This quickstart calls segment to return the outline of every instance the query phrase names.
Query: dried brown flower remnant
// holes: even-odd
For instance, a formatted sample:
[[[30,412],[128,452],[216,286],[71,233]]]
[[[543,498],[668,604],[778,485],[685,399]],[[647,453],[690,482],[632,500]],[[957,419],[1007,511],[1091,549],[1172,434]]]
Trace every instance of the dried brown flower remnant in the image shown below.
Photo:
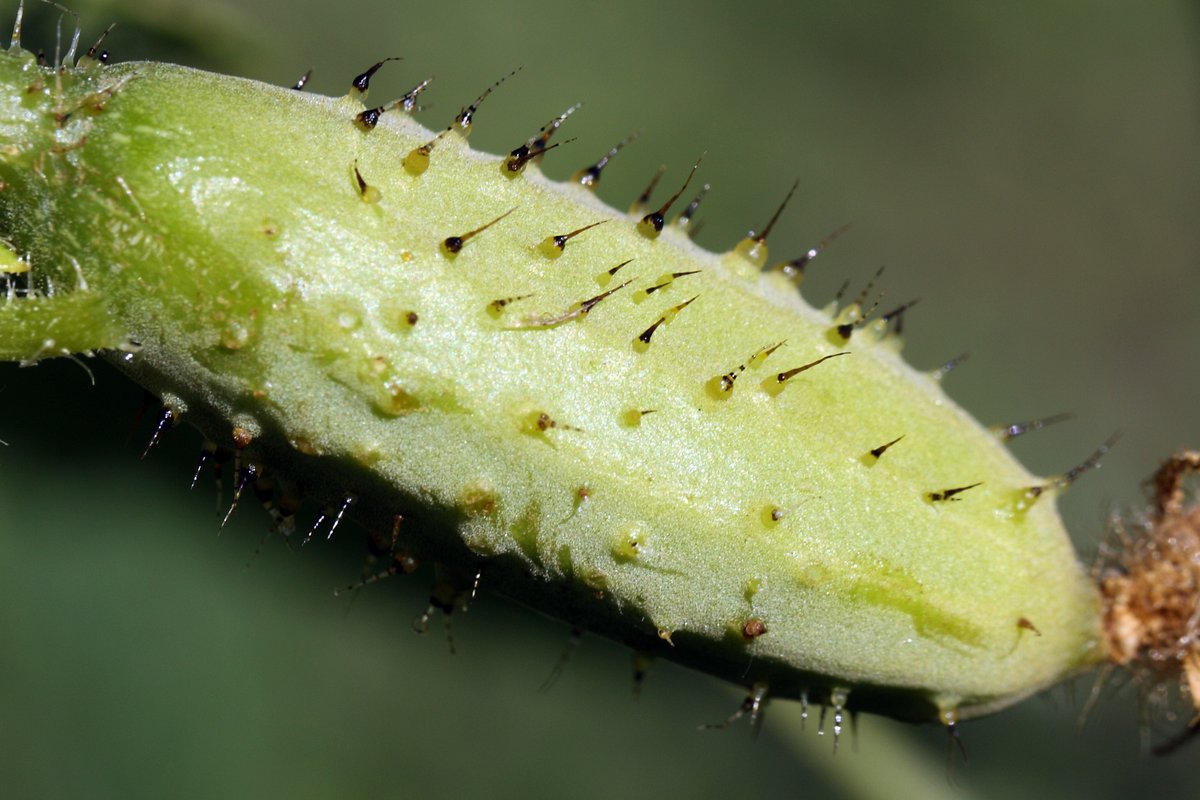
[[[1190,473],[1200,472],[1200,451],[1184,451],[1169,458],[1154,476],[1154,508],[1141,524],[1137,535],[1123,542],[1116,560],[1100,576],[1106,644],[1110,659],[1114,664],[1143,666],[1157,681],[1179,678],[1183,690],[1196,711],[1184,735],[1158,750],[1171,749],[1200,730],[1200,503],[1185,504],[1184,478]]]

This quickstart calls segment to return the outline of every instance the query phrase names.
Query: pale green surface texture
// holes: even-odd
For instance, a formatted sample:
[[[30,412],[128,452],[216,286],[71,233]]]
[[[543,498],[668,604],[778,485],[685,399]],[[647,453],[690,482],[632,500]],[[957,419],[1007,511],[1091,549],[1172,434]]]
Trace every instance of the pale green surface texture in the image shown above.
[[[144,62],[55,72],[34,67],[30,53],[10,53],[0,65],[5,91],[21,103],[2,122],[10,133],[0,171],[8,238],[28,257],[33,285],[49,280],[62,297],[73,266],[87,292],[101,295],[138,348],[117,363],[220,445],[233,447],[235,426],[254,435],[241,460],[296,486],[300,499],[333,508],[352,495],[351,519],[386,532],[395,513],[406,517],[398,545],[469,579],[481,570],[487,586],[582,627],[783,698],[849,696],[836,704],[911,719],[964,718],[1002,707],[1097,661],[1096,601],[1052,505],[1053,490],[1036,501],[1027,493],[1048,483],[1024,471],[994,437],[948,400],[932,378],[907,368],[886,319],[837,330],[865,313],[852,302],[834,316],[809,309],[783,274],[761,275],[763,263],[740,250],[713,257],[673,228],[648,236],[631,216],[601,205],[583,187],[545,182],[534,164],[515,177],[502,174],[501,159],[472,151],[456,130],[436,141],[429,168],[416,176],[398,162],[436,135],[392,112],[370,131],[355,124],[358,98],[326,99],[238,79]],[[537,243],[596,222],[552,258]],[[767,628],[750,642],[740,631],[753,619]],[[572,319],[560,315],[591,298],[596,304]],[[489,313],[491,301],[516,296],[502,314]],[[787,372],[839,353],[845,354],[785,379]],[[638,336],[665,314],[671,316],[651,338]],[[461,251],[450,252],[442,240],[462,235]]]
[[[886,307],[920,296],[906,327],[906,359],[927,369],[967,350],[972,358],[945,381],[948,392],[984,422],[1007,422],[1070,409],[1077,420],[1015,442],[1014,449],[1038,474],[1052,474],[1076,463],[1119,426],[1126,434],[1104,465],[1068,492],[1061,504],[1082,553],[1094,549],[1107,509],[1140,502],[1140,484],[1166,452],[1200,439],[1194,416],[1200,337],[1195,310],[1198,206],[1195,20],[1181,5],[1021,5],[991,9],[960,4],[813,4],[731,8],[727,4],[627,5],[518,14],[501,6],[422,8],[350,2],[324,8],[281,3],[204,4],[234,22],[225,28],[194,22],[198,3],[139,2],[126,14],[118,4],[84,5],[85,43],[112,18],[121,22],[108,44],[117,60],[141,56],[207,65],[285,85],[312,65],[314,91],[342,93],[350,76],[386,54],[406,57],[378,75],[372,98],[391,98],[436,71],[424,122],[436,127],[499,75],[526,64],[481,110],[471,143],[492,153],[509,150],[573,101],[587,102],[560,136],[581,138],[547,158],[547,172],[562,179],[636,127],[644,133],[607,171],[600,197],[623,209],[663,160],[676,178],[706,149],[700,180],[712,181],[699,242],[719,251],[765,220],[797,175],[804,183],[772,239],[774,255],[796,255],[848,220],[856,225],[815,262],[805,291],[819,306],[848,278],[859,287],[885,262]],[[276,540],[243,572],[266,521],[250,503],[217,539],[211,478],[186,494],[199,439],[181,430],[141,463],[149,420],[129,435],[139,395],[110,370],[97,370],[97,387],[72,363],[0,370],[5,614],[4,781],[16,796],[563,796],[841,796],[776,745],[778,733],[828,743],[772,710],[754,747],[745,730],[697,734],[694,725],[723,717],[733,701],[710,682],[664,664],[651,674],[639,704],[628,702],[627,651],[587,638],[553,691],[536,693],[562,645],[563,627],[486,599],[456,621],[457,657],[448,656],[437,630],[421,641],[407,623],[425,604],[429,573],[371,587],[352,606],[328,591],[356,579],[363,554],[356,534],[293,556]],[[963,726],[971,761],[955,779],[989,797],[1188,796],[1195,784],[1191,759],[1153,760],[1138,756],[1135,693],[1109,691],[1081,731],[1074,725],[1086,685]],[[869,759],[888,744],[874,730],[887,721],[865,717],[857,756],[844,743],[833,767],[891,776]],[[142,26],[186,18],[182,56],[150,41]],[[943,733],[903,729],[931,751],[935,780],[942,776]],[[26,42],[53,50],[45,16],[41,26]]]

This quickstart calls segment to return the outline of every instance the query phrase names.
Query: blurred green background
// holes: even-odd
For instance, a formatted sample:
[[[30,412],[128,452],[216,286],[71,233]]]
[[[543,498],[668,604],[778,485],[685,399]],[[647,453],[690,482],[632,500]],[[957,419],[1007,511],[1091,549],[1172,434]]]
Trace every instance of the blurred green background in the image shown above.
[[[288,84],[312,66],[312,91],[341,94],[355,74],[383,56],[403,55],[373,80],[372,97],[383,101],[436,72],[423,118],[436,128],[499,76],[524,65],[479,111],[471,143],[490,152],[508,151],[577,99],[586,105],[568,124],[576,141],[547,156],[546,172],[564,178],[635,128],[644,134],[607,169],[600,194],[623,208],[662,162],[677,176],[704,151],[703,180],[712,183],[699,242],[720,250],[767,219],[796,176],[802,187],[770,240],[773,255],[792,257],[847,221],[855,226],[813,264],[805,294],[822,305],[847,277],[858,287],[883,263],[889,302],[922,298],[907,321],[909,360],[928,369],[966,350],[972,358],[945,380],[949,393],[989,424],[1070,411],[1077,419],[1014,443],[1028,466],[1047,475],[1075,465],[1117,428],[1125,435],[1099,472],[1086,476],[1059,504],[1085,558],[1095,551],[1109,512],[1139,507],[1143,481],[1172,449],[1200,445],[1200,32],[1194,3],[728,2],[578,4],[400,3],[381,0],[77,0],[87,43],[111,21],[113,59],[163,58]],[[458,654],[451,657],[439,633],[416,638],[409,621],[423,609],[429,574],[377,584],[352,603],[330,592],[358,576],[363,546],[347,527],[334,544],[294,553],[272,540],[247,569],[267,519],[250,503],[218,537],[211,480],[187,491],[200,437],[183,428],[142,461],[150,420],[134,425],[141,393],[98,363],[94,388],[81,368],[68,362],[0,370],[0,558],[0,786],[5,797],[733,797],[856,796],[855,777],[874,772],[902,785],[892,755],[945,789],[943,732],[863,718],[858,752],[828,756],[828,744],[777,702],[757,742],[744,726],[716,734],[694,728],[727,715],[737,698],[719,683],[668,665],[656,666],[638,703],[630,693],[628,652],[587,638],[553,689],[537,691],[566,642],[566,628],[486,595],[454,623]],[[1090,798],[1193,795],[1200,742],[1171,760],[1141,755],[1137,689],[1111,687],[1084,727],[1076,721],[1091,684],[1088,680],[963,728],[971,763],[954,771],[963,796]],[[53,48],[53,10],[28,2],[25,46]]]

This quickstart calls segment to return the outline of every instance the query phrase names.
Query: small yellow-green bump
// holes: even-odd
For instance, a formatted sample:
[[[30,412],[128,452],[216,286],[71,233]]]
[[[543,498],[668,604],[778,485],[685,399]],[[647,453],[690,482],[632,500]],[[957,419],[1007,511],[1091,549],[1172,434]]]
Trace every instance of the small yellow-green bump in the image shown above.
[[[496,514],[499,500],[497,493],[491,485],[482,481],[478,481],[465,486],[458,501],[461,507],[467,514],[477,516],[492,516]]]
[[[596,569],[592,569],[579,576],[584,584],[594,591],[597,596],[602,596],[608,589],[608,579],[606,574],[600,570]]]
[[[556,427],[553,419],[543,411],[534,410],[523,415],[520,422],[520,428],[524,433],[537,436],[542,436],[550,429]]]
[[[234,351],[240,350],[248,344],[251,338],[251,331],[239,321],[235,320],[229,320],[223,328],[221,338],[221,346],[227,350]]]
[[[566,575],[571,575],[574,571],[574,562],[570,545],[563,543],[557,549],[555,555],[555,562],[560,573]]]
[[[881,318],[873,321],[858,331],[858,339],[860,343],[875,343],[884,339],[888,334],[888,321]]]
[[[536,247],[537,252],[546,257],[552,259],[557,259],[563,254],[565,247],[560,245],[557,240],[558,237],[552,236],[548,236],[541,242]]]
[[[378,390],[374,393],[372,405],[377,411],[388,416],[399,416],[415,410],[420,407],[420,403],[402,386],[399,377],[393,376],[384,380],[378,384]]]
[[[428,144],[411,150],[402,160],[402,166],[410,175],[419,176],[429,168],[431,147]]]
[[[827,330],[826,337],[829,342],[837,346],[845,345],[848,337],[841,332],[848,326],[853,327],[863,320],[863,313],[861,305],[857,303],[851,303],[834,316],[834,325]]]
[[[1001,509],[1006,515],[1011,516],[1023,515],[1035,505],[1046,489],[1042,485],[1015,490],[1012,500]]]
[[[708,396],[714,399],[723,401],[728,399],[732,394],[735,384],[736,378],[731,378],[728,374],[715,376],[705,383],[705,389]]]
[[[621,563],[628,563],[642,556],[647,545],[648,536],[643,527],[637,523],[629,523],[620,527],[614,536],[610,548],[610,552],[615,560]]]
[[[768,248],[764,241],[747,237],[740,241],[735,248],[735,252],[744,258],[757,268],[761,269],[765,266],[768,255]]]
[[[762,523],[766,526],[770,528],[777,526],[784,517],[784,511],[776,505],[768,505],[762,509],[760,516]]]
[[[656,225],[651,215],[647,215],[638,222],[636,227],[637,231],[645,237],[652,240],[657,239],[661,233],[661,229],[660,225]]]
[[[772,373],[763,379],[760,385],[764,392],[773,397],[779,395],[786,388],[787,382],[779,380],[779,373]]]
[[[359,169],[356,161],[353,165],[352,169],[353,179],[361,199],[366,203],[371,204],[378,203],[382,196],[379,189],[367,183]]]
[[[377,443],[371,442],[359,446],[355,448],[352,454],[355,461],[364,466],[369,467],[377,463],[383,458],[383,454],[380,449]]]
[[[305,455],[314,456],[321,455],[322,452],[309,438],[301,436],[295,436],[290,439],[291,446],[298,452]]]
[[[747,602],[751,602],[763,587],[764,582],[760,577],[755,577],[748,580],[745,585],[743,592],[743,596]]]
[[[386,373],[390,366],[388,360],[382,356],[375,356],[369,359],[367,369],[370,374],[377,377]]]

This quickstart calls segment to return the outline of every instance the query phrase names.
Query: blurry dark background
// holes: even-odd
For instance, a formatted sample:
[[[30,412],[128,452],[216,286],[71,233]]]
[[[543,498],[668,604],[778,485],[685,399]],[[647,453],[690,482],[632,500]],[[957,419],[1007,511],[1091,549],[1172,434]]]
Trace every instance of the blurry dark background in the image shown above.
[[[564,178],[635,128],[644,134],[607,169],[600,195],[624,208],[661,162],[678,175],[705,151],[702,245],[722,250],[768,218],[795,177],[802,187],[771,238],[772,256],[792,257],[847,221],[855,226],[813,264],[805,294],[821,306],[847,277],[858,287],[883,263],[888,300],[922,299],[907,321],[910,362],[929,369],[966,350],[972,357],[945,380],[948,392],[988,424],[1071,411],[1077,418],[1014,443],[1031,469],[1048,475],[1073,466],[1118,428],[1125,434],[1100,471],[1085,477],[1059,503],[1085,559],[1096,549],[1108,512],[1140,506],[1143,481],[1172,449],[1200,445],[1200,64],[1192,3],[1021,2],[1001,4],[856,2],[535,4],[186,0],[78,0],[86,45],[111,21],[113,59],[170,59],[288,85],[312,66],[311,90],[340,95],[354,75],[383,56],[402,55],[372,82],[372,99],[390,99],[435,72],[423,119],[436,128],[495,79],[524,65],[478,112],[473,146],[507,152],[577,99],[586,103],[568,124],[576,141],[547,156],[546,172]],[[916,748],[940,783],[945,747],[942,731],[862,719],[858,755],[845,749],[830,768],[827,741],[798,731],[794,713],[774,713],[757,743],[746,728],[700,733],[695,725],[723,717],[738,699],[719,683],[664,664],[653,670],[639,702],[630,695],[628,653],[588,638],[551,691],[537,691],[566,642],[566,628],[486,595],[454,622],[458,654],[450,656],[438,628],[424,639],[410,632],[431,580],[427,572],[373,586],[353,603],[330,592],[358,576],[363,546],[350,527],[333,544],[296,553],[271,540],[247,569],[267,518],[250,502],[219,537],[210,478],[188,493],[200,437],[183,427],[143,461],[150,420],[134,425],[141,392],[95,362],[96,387],[79,366],[66,362],[0,370],[0,557],[0,782],[6,797],[356,797],[855,796],[836,770],[869,771],[887,748]],[[1137,692],[1112,686],[1082,729],[1076,724],[1090,681],[963,727],[972,762],[955,773],[964,790],[986,797],[1108,798],[1191,795],[1200,742],[1171,760],[1140,755]],[[53,48],[53,9],[27,2],[25,46]]]

